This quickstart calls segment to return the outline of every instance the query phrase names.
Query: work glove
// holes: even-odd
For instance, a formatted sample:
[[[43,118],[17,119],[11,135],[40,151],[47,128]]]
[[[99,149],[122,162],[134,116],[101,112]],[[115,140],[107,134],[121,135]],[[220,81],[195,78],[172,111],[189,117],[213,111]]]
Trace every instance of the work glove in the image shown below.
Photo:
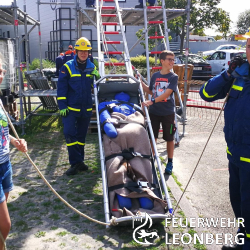
[[[244,57],[240,54],[239,54],[235,56],[231,61],[229,65],[229,67],[227,71],[230,75],[231,75],[234,70],[235,70],[237,66],[240,66],[246,61],[242,58]]]
[[[95,68],[90,74],[93,76],[95,76],[97,80],[101,78],[101,77],[99,73]]]
[[[69,111],[69,109],[68,108],[60,110],[60,115],[64,117],[66,117],[68,115]]]

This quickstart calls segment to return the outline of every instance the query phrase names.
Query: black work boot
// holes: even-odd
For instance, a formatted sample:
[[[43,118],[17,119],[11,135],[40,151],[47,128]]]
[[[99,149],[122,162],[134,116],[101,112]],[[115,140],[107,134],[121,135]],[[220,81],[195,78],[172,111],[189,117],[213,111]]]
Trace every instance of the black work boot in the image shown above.
[[[154,4],[150,3],[149,6],[154,6]]]
[[[242,250],[243,249],[243,245],[239,245],[235,243],[234,245],[225,245],[220,249],[223,250]]]
[[[136,5],[135,8],[143,8],[143,4],[138,4],[140,5]]]
[[[65,174],[69,176],[70,175],[75,175],[79,172],[79,168],[80,168],[82,163],[78,163],[76,164],[71,166],[65,173]]]
[[[222,248],[222,250],[243,250],[243,245],[240,245],[236,243],[233,245],[224,245]],[[237,235],[238,234],[240,233],[244,235],[239,235],[237,236],[238,240],[238,242],[242,242],[245,238],[245,229],[241,226],[240,226],[237,231]]]
[[[78,169],[80,170],[78,171],[84,171],[88,170],[88,166],[83,162],[81,162]]]

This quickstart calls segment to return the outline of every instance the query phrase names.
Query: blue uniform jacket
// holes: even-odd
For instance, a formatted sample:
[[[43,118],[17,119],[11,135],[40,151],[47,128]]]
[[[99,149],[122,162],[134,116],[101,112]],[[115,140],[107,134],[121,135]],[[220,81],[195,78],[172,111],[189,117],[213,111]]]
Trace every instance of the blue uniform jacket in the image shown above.
[[[89,74],[95,69],[95,65],[88,59],[87,60],[86,70],[82,71],[78,68],[77,60],[77,55],[75,55],[74,59],[69,61],[62,66],[59,76],[57,88],[57,97],[58,105],[60,110],[68,108],[71,112],[72,110],[76,116],[84,115],[82,116],[88,117],[92,115],[92,100],[91,89],[93,82],[93,77]]]
[[[229,91],[229,97],[225,106],[224,112],[225,124],[224,129],[225,137],[227,144],[228,148],[227,149],[228,157],[232,156],[243,161],[250,162],[250,86],[249,63],[247,62],[238,67],[237,67],[230,77],[228,76],[226,71],[224,71],[204,84],[200,90],[200,97],[206,101],[211,102],[218,99],[222,99],[226,97],[226,96]]]

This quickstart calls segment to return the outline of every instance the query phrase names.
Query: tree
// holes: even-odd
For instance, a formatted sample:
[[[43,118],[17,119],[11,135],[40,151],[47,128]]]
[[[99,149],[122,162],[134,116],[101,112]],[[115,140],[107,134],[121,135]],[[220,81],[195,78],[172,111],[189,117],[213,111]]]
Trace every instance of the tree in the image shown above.
[[[217,7],[221,0],[191,0],[190,13],[190,20],[189,31],[201,32],[203,29],[213,27],[211,26],[216,25],[219,31],[223,33],[223,36],[226,36],[229,31],[230,22],[229,14],[225,11]],[[182,54],[186,33],[186,29],[187,17],[186,15],[182,15],[168,22],[168,28],[173,31],[175,31],[180,37],[181,39],[180,50]],[[187,0],[165,0],[167,9],[186,9],[187,5]]]
[[[221,33],[222,31],[224,38],[229,31],[230,23],[229,13],[216,6],[220,3],[220,0],[191,0],[190,13],[190,20],[189,31],[191,32],[194,30],[201,30],[212,27],[214,24],[217,28]],[[179,25],[179,33],[181,40],[180,50],[183,51],[184,44],[184,40],[186,35],[186,25],[187,19],[186,14],[175,19],[170,21],[168,27],[171,29],[176,30],[176,21]],[[166,8],[175,8],[177,9],[186,8],[187,2],[186,0],[166,0]]]
[[[236,33],[241,34],[245,34],[247,30],[250,26],[250,10],[247,10],[239,14],[237,23],[236,24],[237,29]]]

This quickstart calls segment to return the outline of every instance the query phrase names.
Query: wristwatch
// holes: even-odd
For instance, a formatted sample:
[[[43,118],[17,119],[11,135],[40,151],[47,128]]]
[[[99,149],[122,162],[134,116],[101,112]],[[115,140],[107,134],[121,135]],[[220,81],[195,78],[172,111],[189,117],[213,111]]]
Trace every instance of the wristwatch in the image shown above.
[[[151,100],[153,103],[154,105],[155,103],[155,99],[153,98],[151,98]]]

